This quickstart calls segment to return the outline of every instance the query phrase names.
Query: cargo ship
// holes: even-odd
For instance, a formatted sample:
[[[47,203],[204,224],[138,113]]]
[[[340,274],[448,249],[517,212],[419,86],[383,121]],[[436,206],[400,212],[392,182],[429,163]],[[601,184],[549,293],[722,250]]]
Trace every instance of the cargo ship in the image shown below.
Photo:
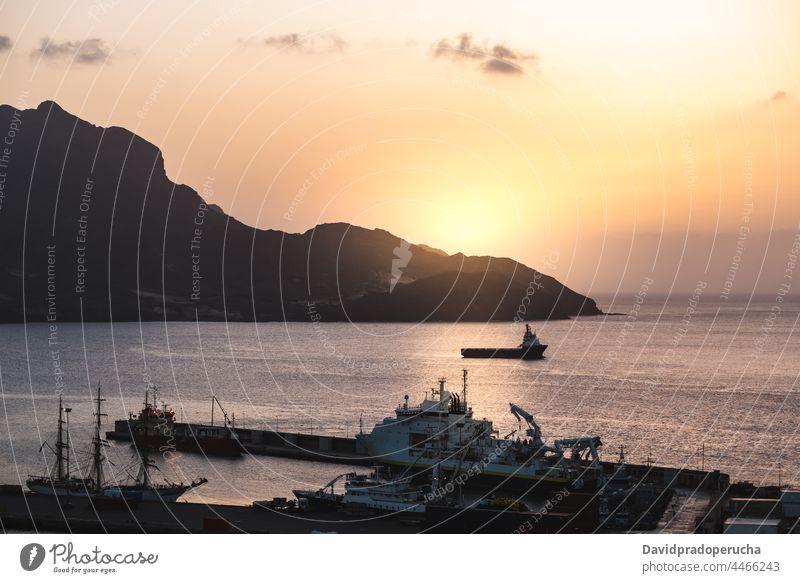
[[[408,394],[405,403],[397,406],[395,414],[376,424],[370,433],[362,431],[356,435],[357,445],[377,462],[392,467],[422,470],[436,467],[442,476],[452,479],[464,475],[470,484],[500,486],[506,490],[531,492],[535,487],[537,492],[566,488],[572,491],[597,491],[604,482],[602,465],[599,458],[599,449],[602,445],[599,437],[560,438],[549,445],[543,441],[540,427],[532,415],[516,404],[510,403],[510,410],[521,426],[526,423],[525,435],[514,438],[515,431],[501,439],[491,420],[475,418],[467,400],[467,371],[463,370],[463,389],[460,395],[447,390],[443,377],[418,406],[410,405]]]
[[[461,348],[461,354],[463,358],[489,358],[512,359],[531,360],[543,358],[547,345],[541,343],[535,333],[531,329],[529,324],[526,324],[526,328],[522,342],[518,347],[512,348]]]

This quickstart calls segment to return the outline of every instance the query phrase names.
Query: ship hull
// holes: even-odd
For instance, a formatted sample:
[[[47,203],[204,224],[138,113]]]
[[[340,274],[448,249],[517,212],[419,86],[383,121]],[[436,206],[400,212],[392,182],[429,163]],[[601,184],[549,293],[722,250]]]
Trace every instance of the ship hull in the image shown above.
[[[95,493],[85,488],[73,486],[69,487],[56,483],[47,483],[29,480],[26,484],[29,490],[34,493],[41,495],[63,497],[91,497]]]
[[[461,476],[464,487],[474,490],[481,490],[518,495],[539,494],[545,494],[565,489],[574,492],[596,492],[599,488],[599,484],[593,479],[582,479],[576,483],[568,478],[557,476],[550,476],[545,473],[529,473],[520,467],[498,467],[494,464],[489,468],[470,474],[468,464],[462,464],[455,476],[456,466],[443,461],[439,466],[441,474],[454,479]],[[380,463],[404,471],[413,465],[412,471],[423,471],[432,469],[433,465],[420,462],[410,463],[385,458],[381,458]]]
[[[175,502],[191,488],[184,487],[166,488],[141,488],[112,487],[105,489],[104,495],[109,498],[115,498],[133,501],[152,502]]]
[[[532,346],[528,348],[462,348],[461,353],[462,357],[467,358],[506,359],[529,360],[535,360],[544,358],[544,353],[548,345],[541,344]]]
[[[74,486],[69,488],[57,483],[51,484],[35,481],[29,481],[25,484],[31,492],[41,495],[63,498],[71,497],[92,498],[99,496],[105,498],[123,499],[131,501],[143,501],[148,502],[155,501],[174,502],[189,489],[184,487],[147,489],[116,487],[105,488],[101,494],[93,490]]]
[[[310,508],[316,510],[328,510],[340,507],[342,503],[342,496],[326,494],[320,495],[317,491],[299,490],[293,490],[292,493],[298,500],[303,499],[307,500]]]
[[[397,498],[358,494],[359,495],[344,494],[342,502],[343,506],[348,512],[360,514],[372,513],[377,514],[408,515],[420,516],[424,515],[426,508],[424,500],[418,500],[410,501],[406,500],[401,497]]]

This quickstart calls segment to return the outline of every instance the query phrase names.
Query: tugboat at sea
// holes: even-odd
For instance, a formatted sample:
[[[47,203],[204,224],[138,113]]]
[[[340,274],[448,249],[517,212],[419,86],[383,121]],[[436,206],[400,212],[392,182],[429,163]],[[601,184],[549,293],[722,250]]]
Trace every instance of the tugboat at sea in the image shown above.
[[[531,360],[543,358],[547,345],[541,344],[536,334],[531,330],[530,325],[526,324],[526,328],[522,342],[518,347],[512,348],[461,348],[461,354],[463,358],[490,358],[513,359]]]

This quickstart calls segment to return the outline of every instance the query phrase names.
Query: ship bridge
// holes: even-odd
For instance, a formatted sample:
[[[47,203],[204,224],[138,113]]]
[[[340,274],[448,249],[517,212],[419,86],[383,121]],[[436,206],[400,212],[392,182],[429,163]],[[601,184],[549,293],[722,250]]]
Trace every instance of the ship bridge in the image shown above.
[[[431,389],[429,398],[427,392],[423,402],[415,406],[409,404],[409,395],[404,395],[404,403],[397,406],[395,412],[398,417],[404,417],[421,415],[426,416],[446,416],[450,414],[454,414],[471,416],[472,410],[467,405],[467,387],[466,383],[467,371],[464,369],[464,386],[461,395],[445,390],[446,380],[443,376],[438,380],[439,386]]]

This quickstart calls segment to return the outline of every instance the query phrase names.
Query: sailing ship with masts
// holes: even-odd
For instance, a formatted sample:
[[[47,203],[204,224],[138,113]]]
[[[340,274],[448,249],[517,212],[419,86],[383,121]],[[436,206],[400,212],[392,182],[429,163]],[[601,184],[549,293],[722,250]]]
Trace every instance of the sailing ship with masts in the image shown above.
[[[59,496],[90,496],[102,493],[102,469],[97,469],[94,476],[78,477],[72,476],[70,465],[69,428],[69,415],[73,409],[63,407],[63,398],[59,394],[58,411],[58,419],[56,440],[53,446],[45,442],[40,446],[39,451],[42,452],[44,448],[50,449],[55,456],[55,461],[48,475],[34,476],[29,476],[26,482],[27,487],[34,493]],[[99,449],[98,459],[102,454],[102,444],[97,440],[93,440],[94,445]],[[98,408],[98,424],[100,413]]]
[[[55,461],[48,476],[30,476],[25,485],[33,492],[45,495],[64,496],[118,498],[134,501],[158,501],[173,502],[188,491],[208,482],[206,478],[199,478],[189,484],[168,482],[159,484],[152,479],[151,471],[158,468],[150,459],[146,448],[136,448],[139,469],[138,474],[131,483],[120,483],[106,482],[103,475],[103,467],[106,460],[104,451],[108,444],[101,436],[102,418],[107,415],[101,411],[103,400],[98,386],[95,413],[95,430],[92,442],[91,464],[86,475],[82,477],[72,475],[70,465],[69,414],[72,409],[63,407],[62,399],[59,395],[59,411],[56,443],[52,448],[46,443],[40,448],[49,447],[55,456]]]

